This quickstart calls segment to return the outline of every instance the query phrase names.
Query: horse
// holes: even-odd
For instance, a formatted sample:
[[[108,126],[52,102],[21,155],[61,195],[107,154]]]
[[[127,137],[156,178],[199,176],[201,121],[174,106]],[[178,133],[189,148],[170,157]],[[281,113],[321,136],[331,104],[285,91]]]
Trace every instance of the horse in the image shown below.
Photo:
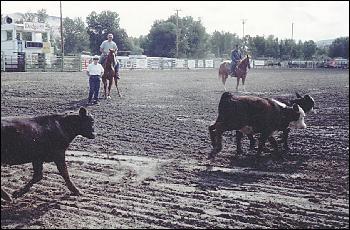
[[[236,91],[238,91],[238,88],[240,79],[242,79],[242,83],[244,91],[245,91],[245,81],[247,73],[247,68],[251,68],[248,54],[246,57],[239,62],[236,66],[234,75],[237,79]],[[231,61],[227,60],[225,60],[220,64],[219,71],[219,79],[220,77],[224,86],[224,90],[226,91],[225,83],[230,73]]]
[[[118,80],[115,75],[115,70],[114,68],[116,63],[115,62],[115,57],[114,59],[115,51],[114,49],[109,49],[109,52],[106,58],[105,59],[103,66],[104,68],[104,72],[102,76],[102,80],[104,87],[104,95],[105,99],[109,99],[111,98],[110,93],[113,82],[113,78],[116,86],[119,97],[121,97],[118,87],[118,83],[117,82]],[[108,94],[107,91],[107,80],[109,81],[108,88]]]

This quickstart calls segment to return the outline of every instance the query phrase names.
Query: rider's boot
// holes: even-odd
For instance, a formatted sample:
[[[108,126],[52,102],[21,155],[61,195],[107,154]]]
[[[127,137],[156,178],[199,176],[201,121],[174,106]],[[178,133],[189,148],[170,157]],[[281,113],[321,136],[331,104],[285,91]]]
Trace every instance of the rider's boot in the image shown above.
[[[119,72],[116,71],[115,74],[116,79],[120,80],[118,79],[120,79]]]

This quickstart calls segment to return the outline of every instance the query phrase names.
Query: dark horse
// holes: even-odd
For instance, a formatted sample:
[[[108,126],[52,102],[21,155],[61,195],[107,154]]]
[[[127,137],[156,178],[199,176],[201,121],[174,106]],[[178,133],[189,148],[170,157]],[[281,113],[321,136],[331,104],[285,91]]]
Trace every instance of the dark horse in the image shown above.
[[[238,92],[238,88],[240,79],[242,79],[242,84],[245,91],[245,85],[244,87],[246,77],[247,75],[247,68],[251,69],[250,64],[249,57],[247,54],[246,58],[242,59],[237,65],[235,69],[234,77],[238,78],[237,79],[237,82],[236,89]],[[231,61],[226,60],[221,63],[219,69],[219,79],[221,76],[221,79],[223,83],[225,91],[226,91],[225,83],[230,73],[230,71]]]
[[[115,70],[114,68],[116,63],[115,62],[115,57],[114,59],[115,51],[114,49],[110,49],[108,54],[107,57],[106,57],[103,65],[104,69],[104,73],[102,76],[102,80],[104,87],[104,95],[105,99],[110,99],[110,92],[113,82],[113,78],[116,86],[119,97],[121,97],[118,87],[118,83],[117,82],[118,80],[115,75]],[[107,80],[109,81],[108,88],[108,94],[107,91]]]

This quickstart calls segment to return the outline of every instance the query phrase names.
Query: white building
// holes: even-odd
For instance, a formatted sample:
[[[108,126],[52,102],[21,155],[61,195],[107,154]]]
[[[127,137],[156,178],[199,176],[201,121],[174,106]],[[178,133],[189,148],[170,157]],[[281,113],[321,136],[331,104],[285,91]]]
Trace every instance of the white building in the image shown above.
[[[50,29],[46,27],[44,23],[30,22],[24,22],[23,24],[5,23],[1,25],[1,52],[6,58],[8,63],[11,61],[12,64],[17,64],[16,60],[19,53],[22,54],[24,53],[26,57],[26,60],[31,60],[45,56],[48,63],[53,54],[54,49],[50,43]]]

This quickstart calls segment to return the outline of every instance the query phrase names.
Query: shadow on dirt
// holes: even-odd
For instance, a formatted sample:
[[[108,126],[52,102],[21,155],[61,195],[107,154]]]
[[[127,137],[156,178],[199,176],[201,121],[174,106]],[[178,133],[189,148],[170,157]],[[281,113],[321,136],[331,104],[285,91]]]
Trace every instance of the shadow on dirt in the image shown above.
[[[88,100],[86,99],[80,99],[82,100],[68,102],[67,104],[63,104],[61,105],[62,109],[60,112],[73,111],[77,110],[81,107],[88,107]]]
[[[224,166],[217,167],[212,165],[196,172],[198,180],[197,181],[197,187],[202,190],[216,190],[222,187],[234,189],[236,187],[244,188],[246,184],[256,183],[257,182],[265,177],[285,177],[286,174],[291,175],[299,172],[309,158],[310,157],[298,154],[283,153],[279,155],[267,153],[265,153],[259,157],[254,154],[241,156],[234,156],[230,159],[229,163]]]
[[[252,168],[259,171],[268,172],[294,173],[298,171],[303,164],[310,158],[310,157],[297,154],[292,154],[284,152],[278,154],[270,153],[265,154],[261,156],[254,155],[242,156],[233,156],[230,160],[230,167],[247,167]]]
[[[52,209],[59,209],[59,205],[56,201],[40,203],[38,206],[34,202],[28,205],[28,201],[21,201],[15,204],[9,204],[3,205],[3,202],[1,202],[1,226],[6,225],[12,225],[20,224],[15,228],[20,228],[27,225],[38,224],[40,225],[40,223],[35,223],[37,219],[38,219]]]
[[[244,172],[237,172],[217,170],[202,170],[197,173],[198,177],[197,176],[198,179],[196,187],[201,190],[217,190],[223,187],[239,187],[243,186],[247,184],[253,183],[259,180],[262,176],[263,175],[252,175],[246,176],[248,175]]]

